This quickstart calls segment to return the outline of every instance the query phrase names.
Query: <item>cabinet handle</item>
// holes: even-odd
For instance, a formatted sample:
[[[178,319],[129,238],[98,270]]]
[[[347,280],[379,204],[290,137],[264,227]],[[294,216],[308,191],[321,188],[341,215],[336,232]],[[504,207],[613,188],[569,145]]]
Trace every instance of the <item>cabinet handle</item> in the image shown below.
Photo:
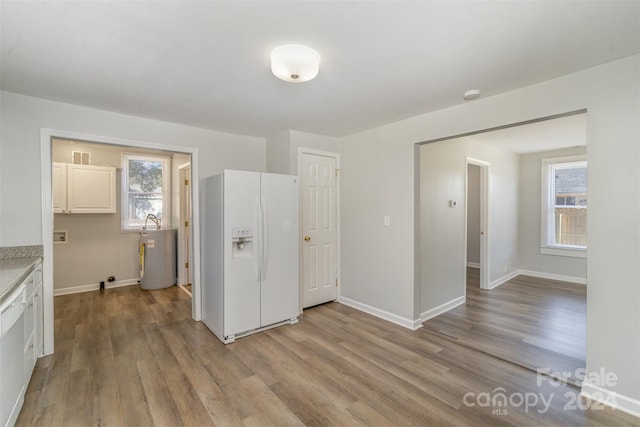
[[[39,293],[37,293],[33,296],[37,299],[39,298]]]
[[[29,350],[32,350],[34,347],[33,342],[31,345],[30,343]]]
[[[33,302],[32,302],[31,303],[30,302],[28,306],[30,307],[28,308],[31,308],[33,307]]]

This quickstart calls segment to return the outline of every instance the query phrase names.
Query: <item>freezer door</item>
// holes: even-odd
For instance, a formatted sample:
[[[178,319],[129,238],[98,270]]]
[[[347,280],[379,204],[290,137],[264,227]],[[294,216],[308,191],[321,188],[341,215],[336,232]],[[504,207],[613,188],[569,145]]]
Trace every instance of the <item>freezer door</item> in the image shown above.
[[[261,326],[265,326],[285,320],[297,317],[299,308],[299,200],[298,177],[286,175],[270,174],[261,174],[261,197],[262,217],[260,222],[264,224],[262,228],[261,275],[262,280],[261,291]]]
[[[227,336],[255,329],[260,327],[260,297],[258,216],[260,205],[260,174],[256,172],[234,171],[224,171],[224,289],[224,335]],[[238,244],[237,237],[239,229],[250,233],[242,233],[243,239],[242,245]]]

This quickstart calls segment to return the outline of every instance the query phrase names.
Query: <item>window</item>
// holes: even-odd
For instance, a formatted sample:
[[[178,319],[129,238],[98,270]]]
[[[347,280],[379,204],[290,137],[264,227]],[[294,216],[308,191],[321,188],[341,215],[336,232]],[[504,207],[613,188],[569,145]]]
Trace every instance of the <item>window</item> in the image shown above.
[[[170,204],[169,199],[169,158],[134,154],[123,154],[123,166],[122,219],[123,229],[139,229],[143,227],[147,215],[154,214],[158,219],[169,218],[168,211]]]
[[[575,156],[542,160],[542,238],[541,253],[548,254],[582,257],[586,257],[587,239],[586,231],[587,217],[587,164],[585,156]]]

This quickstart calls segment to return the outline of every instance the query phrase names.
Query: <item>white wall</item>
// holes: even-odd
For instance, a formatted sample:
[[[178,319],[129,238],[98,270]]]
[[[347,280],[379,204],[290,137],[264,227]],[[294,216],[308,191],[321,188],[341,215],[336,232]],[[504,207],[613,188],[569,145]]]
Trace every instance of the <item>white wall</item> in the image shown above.
[[[309,148],[326,152],[337,153],[338,151],[339,138],[302,132],[293,130],[282,131],[267,138],[267,146],[266,150],[267,164],[267,171],[273,173],[280,173],[285,174],[298,175],[299,153],[299,148]]]
[[[291,174],[290,159],[290,131],[286,130],[275,134],[267,138],[266,145],[266,160],[267,172],[283,174]]]
[[[467,199],[467,262],[480,264],[480,234],[481,230],[480,215],[480,167],[476,165],[468,164],[467,186],[468,190]]]
[[[340,183],[341,263],[341,296],[405,319],[410,322],[418,318],[414,313],[414,143],[422,140],[410,138],[398,131],[393,124],[344,138],[340,145],[341,163]],[[386,228],[383,224],[384,215],[390,216],[391,225]]]
[[[68,241],[64,243],[54,244],[53,258],[54,288],[58,292],[62,289],[66,292],[70,292],[72,288],[98,284],[101,280],[106,282],[109,276],[113,275],[117,281],[126,280],[136,280],[139,276],[139,271],[137,253],[138,233],[121,233],[120,209],[121,193],[117,190],[117,212],[113,214],[54,214],[54,230],[66,230]],[[121,176],[117,173],[117,184],[120,185]]]
[[[540,254],[541,236],[541,159],[582,154],[586,154],[586,147],[573,148],[520,155],[520,196],[519,249],[519,265],[520,269],[571,277],[577,279],[585,279],[587,271],[587,259],[544,254]]]
[[[40,129],[47,128],[107,137],[119,138],[195,148],[199,150],[199,177],[214,175],[226,168],[266,171],[265,140],[261,138],[231,134],[119,114],[105,111],[2,92],[0,108],[2,112],[0,119],[0,144],[2,152],[0,177],[2,215],[0,225],[1,246],[38,245],[42,243],[41,224]]]
[[[477,131],[588,108],[589,215],[588,230],[589,239],[587,368],[594,371],[601,367],[616,373],[620,379],[617,385],[608,389],[640,402],[640,229],[640,168],[640,130],[638,126],[640,83],[640,56],[635,56],[509,92],[440,110],[345,137],[340,144],[341,161],[342,294],[353,300],[408,319],[418,319],[419,292],[414,290],[415,266],[414,253],[416,242],[414,237],[415,209],[415,143]],[[382,227],[382,215],[392,215],[392,227]]]
[[[496,281],[517,268],[518,208],[518,178],[519,160],[516,154],[493,146],[476,142],[468,138],[458,139],[423,145],[420,150],[420,196],[421,300],[421,313],[431,310],[465,295],[466,264],[465,259],[465,187],[468,157],[490,163],[489,189],[490,241],[490,281]],[[449,207],[449,200],[457,201],[457,208]]]

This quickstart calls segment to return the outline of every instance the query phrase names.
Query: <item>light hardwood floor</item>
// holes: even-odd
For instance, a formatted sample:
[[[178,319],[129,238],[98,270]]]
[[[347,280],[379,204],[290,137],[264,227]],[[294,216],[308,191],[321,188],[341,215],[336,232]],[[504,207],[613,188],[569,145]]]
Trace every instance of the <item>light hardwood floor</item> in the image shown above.
[[[490,291],[479,289],[479,269],[467,268],[467,299],[465,304],[424,323],[425,329],[462,344],[535,371],[539,368],[547,368],[554,372],[566,372],[575,373],[577,369],[586,367],[586,286],[578,284],[521,275]],[[568,381],[580,387],[581,381],[573,375]]]
[[[372,426],[473,426],[580,425],[611,426],[638,425],[640,420],[616,410],[567,410],[563,408],[578,390],[569,386],[552,387],[546,380],[537,387],[535,374],[522,367],[461,344],[427,328],[411,331],[334,302],[306,310],[297,325],[285,326],[249,336],[225,347],[200,323],[190,320],[191,299],[178,287],[148,292],[134,286],[65,296],[55,297],[55,354],[38,361],[17,426],[61,426],[283,426],[294,425],[325,426],[359,425]],[[465,405],[465,393],[491,392],[501,386],[507,394],[541,393],[552,402],[549,409],[541,414],[542,404],[534,408],[508,406],[504,415],[491,414],[497,408]]]

